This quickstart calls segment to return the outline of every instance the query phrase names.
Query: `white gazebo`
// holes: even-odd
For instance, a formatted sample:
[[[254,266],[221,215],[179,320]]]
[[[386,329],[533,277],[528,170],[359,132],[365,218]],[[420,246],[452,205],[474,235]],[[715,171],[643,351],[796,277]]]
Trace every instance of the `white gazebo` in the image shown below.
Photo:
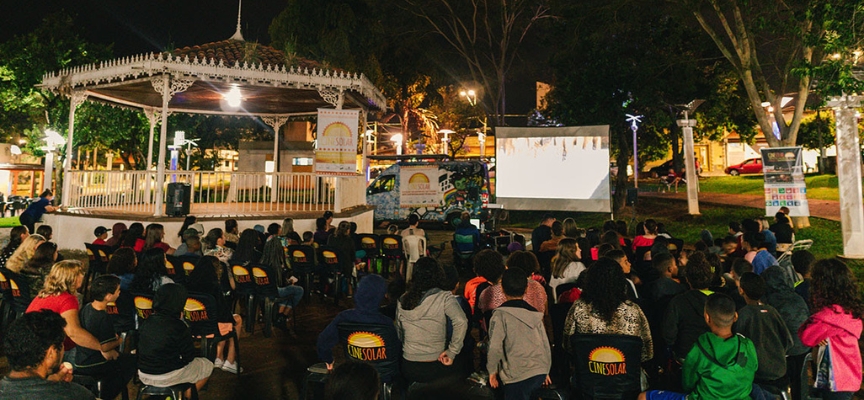
[[[70,97],[69,124],[64,169],[62,204],[71,207],[73,215],[102,213],[144,217],[160,217],[164,215],[166,181],[193,183],[192,213],[199,215],[213,214],[218,216],[284,214],[291,212],[341,211],[365,205],[365,181],[362,175],[342,177],[316,175],[312,173],[283,173],[278,170],[280,130],[291,116],[315,116],[319,108],[360,109],[357,133],[362,135],[369,110],[386,109],[386,98],[363,74],[324,68],[317,62],[296,57],[287,58],[283,52],[267,46],[244,41],[238,16],[237,30],[230,39],[161,53],[140,55],[66,69],[46,74],[40,87]],[[165,171],[168,136],[168,116],[172,113],[209,114],[259,118],[274,130],[273,172],[238,173],[205,171]],[[150,136],[146,171],[80,171],[71,169],[76,108],[85,101],[94,101],[143,111],[150,122]],[[156,125],[160,126],[156,170],[152,172],[154,133]],[[240,105],[227,94],[238,90]]]

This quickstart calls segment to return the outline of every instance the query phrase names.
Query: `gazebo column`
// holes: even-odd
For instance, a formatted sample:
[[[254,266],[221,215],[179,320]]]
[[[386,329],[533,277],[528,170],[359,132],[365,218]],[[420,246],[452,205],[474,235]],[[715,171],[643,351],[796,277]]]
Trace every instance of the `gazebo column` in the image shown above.
[[[148,146],[146,170],[149,171],[153,164],[152,163],[154,135],[155,126],[159,120],[160,113],[151,107],[144,108],[144,113],[149,123],[149,141]]]
[[[151,81],[153,87],[162,97],[162,104],[159,147],[156,182],[154,216],[158,217],[163,215],[165,172],[165,162],[167,143],[167,120],[169,112],[168,107],[170,101],[174,94],[184,91],[194,83],[194,79],[182,79],[172,78],[170,74],[164,74],[158,77],[154,77]]]
[[[856,108],[861,106],[860,96],[845,95],[831,98],[828,104],[835,111],[836,128],[837,172],[839,183],[840,207],[844,257],[859,259],[864,258],[864,210],[862,206],[861,158],[856,113]]]
[[[362,174],[364,177],[364,181],[368,183],[368,179],[369,175],[368,172],[369,168],[368,151],[368,143],[366,131],[367,127],[368,109],[363,107],[360,112],[360,120],[359,139],[362,146]]]
[[[274,134],[273,173],[271,193],[271,202],[276,202],[278,199],[278,191],[280,186],[279,184],[278,177],[280,157],[279,150],[279,142],[281,127],[286,123],[288,118],[285,116],[269,116],[267,117],[261,117],[263,122],[272,127]]]
[[[72,198],[70,191],[71,181],[69,174],[71,167],[73,145],[75,114],[77,107],[83,103],[87,97],[85,90],[73,90],[70,96],[70,108],[68,126],[67,145],[63,164],[64,168],[64,174],[63,178],[61,204],[68,206]]]

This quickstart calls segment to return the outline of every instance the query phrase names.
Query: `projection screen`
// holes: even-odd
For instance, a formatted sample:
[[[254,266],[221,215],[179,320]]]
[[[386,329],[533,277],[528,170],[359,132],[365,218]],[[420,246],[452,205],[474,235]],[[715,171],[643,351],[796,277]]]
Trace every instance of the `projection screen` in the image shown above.
[[[560,127],[496,128],[496,202],[511,210],[561,210],[591,212],[611,212],[609,166],[609,125],[598,126]]]

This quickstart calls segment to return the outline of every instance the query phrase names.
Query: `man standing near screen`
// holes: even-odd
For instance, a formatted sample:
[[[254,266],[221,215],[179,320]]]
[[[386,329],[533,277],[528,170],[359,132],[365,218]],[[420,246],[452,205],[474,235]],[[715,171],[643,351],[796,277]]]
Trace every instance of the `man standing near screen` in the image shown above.
[[[550,212],[543,215],[540,225],[533,230],[531,235],[532,249],[535,255],[538,255],[541,244],[545,241],[552,239],[552,233],[551,226],[557,220]]]

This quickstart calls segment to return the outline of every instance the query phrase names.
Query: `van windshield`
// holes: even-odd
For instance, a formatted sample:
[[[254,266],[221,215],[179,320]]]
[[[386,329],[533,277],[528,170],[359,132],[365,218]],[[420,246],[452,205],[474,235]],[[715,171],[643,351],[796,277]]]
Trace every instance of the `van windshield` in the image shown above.
[[[387,175],[385,176],[381,176],[373,182],[370,186],[368,190],[368,194],[374,194],[393,191],[395,183],[395,175]]]

